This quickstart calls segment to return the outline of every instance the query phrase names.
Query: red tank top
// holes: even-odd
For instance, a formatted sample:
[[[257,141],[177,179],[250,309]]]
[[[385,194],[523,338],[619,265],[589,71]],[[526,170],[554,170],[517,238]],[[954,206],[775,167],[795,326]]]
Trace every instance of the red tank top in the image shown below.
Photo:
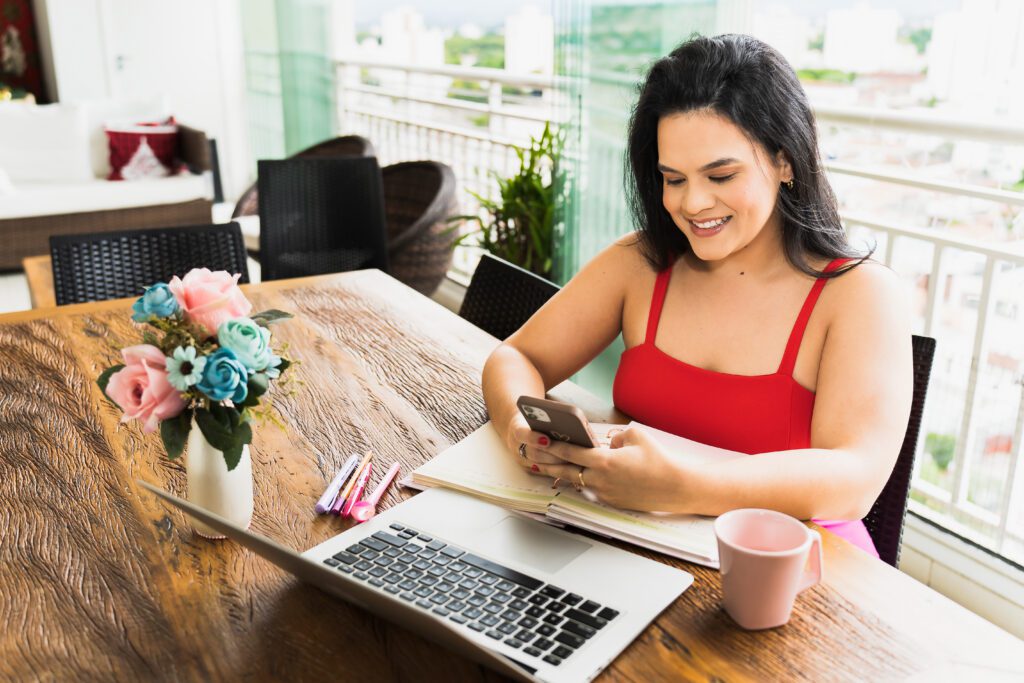
[[[706,444],[750,454],[810,447],[810,431],[815,395],[792,379],[792,374],[806,325],[827,278],[820,278],[815,281],[794,324],[778,370],[772,374],[749,376],[710,371],[673,358],[656,347],[655,341],[662,308],[672,271],[671,266],[657,275],[644,342],[627,350],[622,354],[613,387],[613,399],[616,407],[641,423]],[[835,259],[826,268],[826,273],[840,266],[848,259]]]
[[[656,347],[655,342],[661,312],[672,271],[671,266],[657,275],[644,342],[623,352],[613,385],[613,399],[617,408],[641,423],[706,444],[750,454],[810,448],[810,436],[815,394],[794,381],[792,374],[806,326],[818,298],[828,279],[820,278],[815,281],[796,319],[778,369],[774,374],[751,376],[737,375],[707,370],[673,358]],[[877,558],[878,554],[862,521],[824,520],[813,520]],[[835,259],[824,269],[829,273],[851,259]]]

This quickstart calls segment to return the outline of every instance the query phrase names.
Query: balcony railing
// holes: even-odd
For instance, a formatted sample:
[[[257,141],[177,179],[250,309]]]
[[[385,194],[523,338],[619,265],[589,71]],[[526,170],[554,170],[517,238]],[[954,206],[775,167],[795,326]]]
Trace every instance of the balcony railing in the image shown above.
[[[964,235],[955,225],[937,226],[935,218],[889,220],[857,210],[848,199],[841,213],[851,235],[868,232],[877,238],[882,261],[903,275],[919,295],[916,332],[937,338],[938,343],[910,508],[996,552],[1021,562],[1024,557],[1024,475],[1020,466],[1024,424],[1024,347],[1020,342],[1024,328],[1024,246],[1016,232],[1023,217],[1024,193],[975,182],[930,179],[922,173],[834,161],[825,164],[837,184],[852,178],[868,180],[875,187],[909,188],[915,195],[946,197],[963,204],[974,204],[981,223],[1002,213],[1010,227],[1003,232],[994,224],[981,239]],[[1024,126],[995,122],[977,123],[933,115],[819,106],[815,113],[824,137],[828,128],[845,127],[881,135],[901,134],[960,143],[993,145],[1012,150],[1011,158],[1024,165]],[[946,468],[933,466],[951,455]]]
[[[912,150],[991,144],[1024,152],[1024,127],[1002,123],[978,123],[937,116],[888,111],[818,106],[816,112],[824,150],[840,150],[826,165],[841,202],[841,214],[853,240],[871,239],[877,246],[876,257],[905,277],[916,308],[915,333],[937,337],[938,344],[912,489],[911,509],[1019,563],[1024,557],[1024,467],[1019,465],[1024,437],[1024,344],[1024,252],[1018,231],[1024,232],[1024,194],[997,187],[980,172],[963,177],[936,177],[936,165],[909,158]],[[336,65],[338,125],[341,132],[362,134],[372,139],[384,164],[424,157],[450,164],[462,188],[490,198],[497,192],[494,176],[510,176],[518,167],[512,145],[523,145],[560,111],[555,83],[550,78],[519,76],[499,70],[449,66],[425,68],[413,65],[347,60]],[[628,112],[624,102],[620,109],[593,106],[590,113],[613,123],[589,132],[588,168],[612,169],[588,178],[592,200],[582,225],[609,240],[625,228],[620,179],[623,136],[608,131],[624,125]],[[626,93],[633,80],[618,74],[590,74],[589,83]],[[467,277],[476,258],[471,249],[456,252],[456,277]],[[860,150],[873,146],[899,158],[876,164]],[[479,209],[469,192],[461,192],[462,213],[475,214]],[[985,235],[972,236],[977,227],[961,213],[992,226]],[[999,233],[1001,220],[1011,227]]]
[[[348,60],[336,63],[338,130],[363,135],[372,140],[382,164],[429,158],[450,165],[458,178],[460,207],[462,215],[477,215],[481,209],[472,194],[494,199],[498,191],[496,177],[510,176],[519,168],[514,146],[528,146],[531,136],[538,136],[552,116],[554,92],[551,79],[533,75],[513,75],[499,69],[451,66],[426,67],[360,60]],[[474,249],[466,248],[455,251],[453,275],[458,279],[467,280],[479,255]]]

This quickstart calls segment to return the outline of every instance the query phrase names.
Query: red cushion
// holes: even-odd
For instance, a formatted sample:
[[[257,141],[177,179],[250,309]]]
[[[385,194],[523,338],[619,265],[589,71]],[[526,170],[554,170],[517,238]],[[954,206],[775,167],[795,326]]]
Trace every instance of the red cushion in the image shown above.
[[[177,127],[172,117],[165,121],[157,122],[145,122],[126,125],[109,125],[105,128],[109,145],[111,173],[108,180],[133,180],[167,176],[177,172],[179,165],[174,161],[177,145]]]

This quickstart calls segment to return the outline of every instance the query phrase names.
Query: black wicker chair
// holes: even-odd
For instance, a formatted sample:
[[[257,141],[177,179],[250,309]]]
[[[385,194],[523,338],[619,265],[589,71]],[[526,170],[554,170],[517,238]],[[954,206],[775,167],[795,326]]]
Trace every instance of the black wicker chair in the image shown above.
[[[557,285],[535,274],[489,254],[484,253],[474,273],[459,312],[460,316],[499,339],[504,340],[517,330],[561,288]]]
[[[376,153],[372,144],[368,139],[357,135],[348,135],[326,140],[297,153],[292,157],[339,157],[350,156],[373,157]],[[259,215],[259,202],[258,183],[253,183],[239,198],[235,206],[232,217]]]
[[[905,437],[893,471],[880,495],[863,521],[873,541],[881,559],[894,567],[898,566],[902,537],[916,450],[936,343],[933,338],[914,335],[912,339],[914,380],[912,406]]]
[[[430,161],[412,161],[387,166],[382,169],[388,239],[389,274],[428,297],[437,289],[451,265],[453,242],[456,236],[446,221],[457,209],[455,175],[449,167],[441,163]]]
[[[58,305],[140,296],[144,288],[157,282],[166,282],[175,275],[182,276],[195,266],[241,274],[240,282],[247,283],[249,279],[243,238],[238,223],[233,223],[72,235],[50,236],[50,245],[55,295]]]
[[[261,160],[258,165],[260,205],[260,258],[263,280],[298,277],[368,268],[388,269],[381,171],[374,157],[338,157],[334,158],[298,158],[283,160]]]

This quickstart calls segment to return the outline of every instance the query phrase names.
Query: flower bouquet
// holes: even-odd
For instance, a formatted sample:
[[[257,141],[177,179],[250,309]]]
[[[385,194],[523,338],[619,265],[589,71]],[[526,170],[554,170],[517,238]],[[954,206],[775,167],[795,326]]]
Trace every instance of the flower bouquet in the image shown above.
[[[257,408],[271,381],[279,379],[292,362],[271,347],[270,323],[293,317],[276,309],[250,315],[252,307],[237,285],[240,275],[200,268],[189,271],[182,279],[176,276],[168,283],[155,283],[134,303],[132,319],[152,327],[143,333],[143,343],[120,350],[124,362],[107,369],[96,380],[104,394],[124,412],[122,422],[139,419],[146,434],[159,430],[168,458],[179,458],[189,441],[191,470],[191,433],[194,422],[209,445],[221,453],[228,472],[235,469],[252,438],[251,417],[266,415]]]

